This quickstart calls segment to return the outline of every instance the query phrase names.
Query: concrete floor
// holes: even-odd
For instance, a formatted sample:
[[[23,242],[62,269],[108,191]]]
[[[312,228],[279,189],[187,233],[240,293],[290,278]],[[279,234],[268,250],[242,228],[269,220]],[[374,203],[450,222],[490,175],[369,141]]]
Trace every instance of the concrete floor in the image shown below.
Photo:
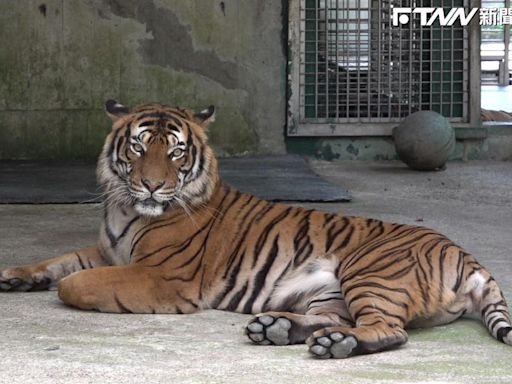
[[[271,347],[254,346],[248,343],[242,330],[250,316],[208,310],[194,315],[116,315],[77,311],[61,305],[54,291],[22,294],[10,293],[0,295],[0,383],[140,383],[144,382],[279,383],[512,383],[511,361],[512,349],[492,339],[480,323],[473,320],[465,320],[433,329],[411,331],[409,342],[399,350],[341,360],[316,360],[308,356],[305,346]],[[512,163],[471,162],[467,163],[450,163],[446,172],[422,173],[411,171],[398,163],[321,162],[312,161],[313,168],[328,179],[350,189],[355,199],[349,204],[306,204],[319,209],[355,215],[364,215],[392,221],[421,224],[442,231],[475,255],[492,271],[506,295],[512,302]],[[0,267],[47,258],[94,242],[101,209],[95,205],[0,205]]]

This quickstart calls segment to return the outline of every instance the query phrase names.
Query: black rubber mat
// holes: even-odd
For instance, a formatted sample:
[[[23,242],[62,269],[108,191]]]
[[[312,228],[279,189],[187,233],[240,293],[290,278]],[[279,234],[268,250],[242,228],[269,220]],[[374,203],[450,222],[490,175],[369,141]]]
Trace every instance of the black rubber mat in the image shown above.
[[[330,183],[314,173],[305,160],[299,156],[285,155],[281,156],[262,156],[219,159],[220,176],[228,183],[239,190],[251,193],[263,199],[275,201],[324,202],[335,202],[350,201],[351,196],[343,187]],[[101,201],[95,177],[95,164],[79,162],[44,162],[22,161],[2,161],[0,165],[0,203],[91,203]]]

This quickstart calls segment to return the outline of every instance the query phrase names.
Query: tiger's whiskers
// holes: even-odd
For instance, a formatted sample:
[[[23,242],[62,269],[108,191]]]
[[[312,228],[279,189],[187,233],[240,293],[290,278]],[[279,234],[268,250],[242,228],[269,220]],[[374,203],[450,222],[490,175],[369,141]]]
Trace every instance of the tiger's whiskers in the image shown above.
[[[192,210],[191,208],[186,201],[176,194],[174,197],[175,200],[178,204],[184,211],[196,228],[197,229],[199,230],[200,228],[198,224],[194,219],[192,215]]]

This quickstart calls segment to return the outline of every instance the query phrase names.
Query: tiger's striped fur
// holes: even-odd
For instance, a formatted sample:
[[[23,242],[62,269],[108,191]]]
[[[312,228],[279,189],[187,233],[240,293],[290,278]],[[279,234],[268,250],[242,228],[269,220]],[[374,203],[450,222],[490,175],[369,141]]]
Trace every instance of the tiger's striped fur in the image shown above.
[[[388,349],[406,343],[406,327],[427,327],[450,322],[467,313],[478,313],[493,337],[512,345],[510,314],[496,281],[470,254],[441,234],[427,228],[383,222],[379,220],[338,215],[268,202],[229,187],[218,178],[216,159],[207,143],[206,128],[214,116],[213,107],[196,114],[189,110],[156,104],[146,105],[130,110],[111,100],[105,106],[114,123],[98,163],[98,179],[107,194],[103,221],[97,246],[33,265],[6,269],[0,273],[0,288],[4,290],[25,290],[51,287],[58,283],[59,297],[70,306],[107,312],[157,313],[191,313],[208,307],[257,315],[248,324],[246,333],[257,344],[286,344],[307,342],[312,354],[321,358],[340,358]]]

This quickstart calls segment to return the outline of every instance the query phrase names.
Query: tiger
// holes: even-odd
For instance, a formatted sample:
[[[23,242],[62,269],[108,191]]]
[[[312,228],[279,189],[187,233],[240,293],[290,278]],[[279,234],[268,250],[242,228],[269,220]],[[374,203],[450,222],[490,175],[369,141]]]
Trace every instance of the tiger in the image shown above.
[[[403,345],[409,339],[406,329],[431,327],[449,323],[467,314],[478,314],[493,338],[512,346],[510,314],[504,297],[493,277],[471,254],[435,230],[420,226],[392,223],[370,218],[342,215],[266,201],[230,187],[220,179],[216,158],[207,138],[209,125],[215,120],[215,108],[211,106],[201,111],[155,103],[130,108],[110,99],[105,104],[107,114],[112,120],[112,129],[107,137],[97,163],[97,179],[104,192],[103,216],[97,245],[33,264],[0,270],[0,290],[7,291],[57,289],[59,299],[72,308],[114,313],[190,314],[205,309],[216,309],[254,315],[244,329],[252,343],[263,345],[307,344],[309,352],[316,358],[342,358],[388,350]]]

